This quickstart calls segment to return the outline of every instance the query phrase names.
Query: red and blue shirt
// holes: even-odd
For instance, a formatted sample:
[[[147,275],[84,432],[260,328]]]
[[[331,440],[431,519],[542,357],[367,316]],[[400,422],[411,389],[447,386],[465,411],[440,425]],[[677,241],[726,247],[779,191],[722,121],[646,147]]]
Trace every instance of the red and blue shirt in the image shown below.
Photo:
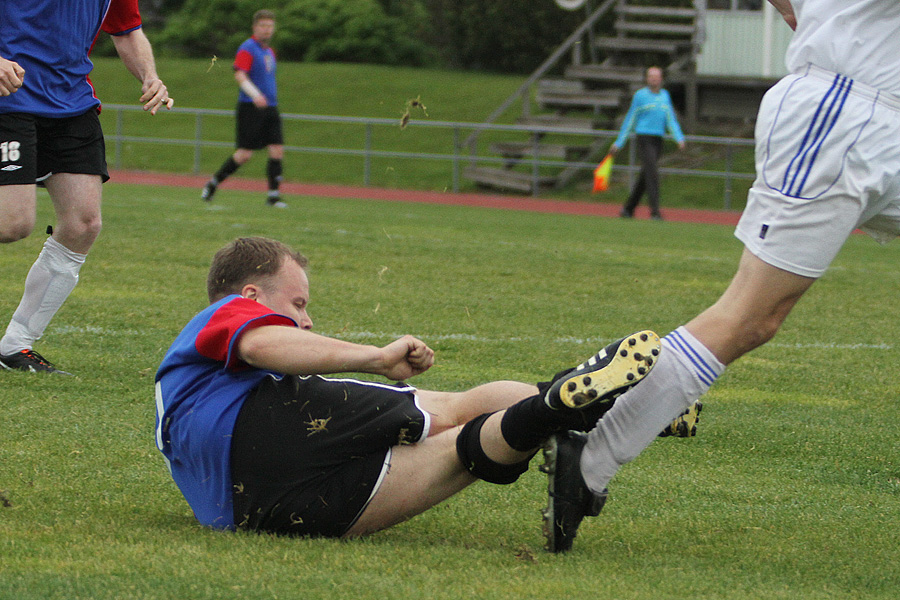
[[[93,65],[89,58],[90,51],[101,30],[113,35],[123,35],[141,27],[138,0],[4,0],[0,2],[0,56],[17,63],[25,70],[23,85],[16,93],[0,98],[0,113],[20,112],[49,117],[66,117],[78,115],[100,104],[88,77]]]
[[[246,72],[253,83],[265,97],[269,106],[277,106],[276,59],[274,50],[270,47],[263,47],[256,39],[251,37],[241,44],[237,52],[234,64],[234,69]],[[252,102],[251,98],[240,89],[239,96],[239,102]]]
[[[252,390],[267,377],[283,377],[279,374],[251,367],[237,357],[237,344],[241,335],[252,328],[268,325],[298,326],[291,318],[275,313],[256,301],[233,295],[212,304],[193,318],[178,336],[167,352],[156,375],[156,442],[166,461],[172,476],[200,523],[213,528],[234,529],[230,456],[232,434],[239,411]]]

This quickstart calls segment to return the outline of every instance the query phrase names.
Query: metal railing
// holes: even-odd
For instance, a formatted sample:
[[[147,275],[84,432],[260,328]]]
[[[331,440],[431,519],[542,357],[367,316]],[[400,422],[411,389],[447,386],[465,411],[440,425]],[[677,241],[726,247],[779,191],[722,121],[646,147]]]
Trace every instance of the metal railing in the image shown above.
[[[537,195],[540,169],[574,167],[591,173],[597,164],[544,158],[537,153],[519,158],[506,158],[489,155],[470,154],[463,137],[474,132],[496,131],[520,133],[534,138],[536,134],[555,134],[577,137],[616,139],[617,131],[572,129],[559,127],[514,125],[426,120],[411,120],[407,127],[449,130],[448,149],[441,152],[403,151],[375,148],[373,142],[373,129],[378,128],[399,128],[399,119],[351,117],[282,113],[282,119],[287,122],[295,121],[360,126],[359,138],[335,136],[335,146],[311,146],[285,145],[285,152],[357,157],[363,161],[362,183],[367,186],[371,184],[373,158],[393,158],[413,160],[432,160],[449,163],[452,175],[452,192],[459,192],[464,164],[486,164],[510,167],[523,165],[529,168],[533,178],[533,189]],[[193,149],[192,173],[201,173],[201,150],[209,148],[234,148],[234,143],[204,139],[204,123],[211,118],[235,119],[232,110],[180,108],[156,115],[189,115],[193,117],[192,135],[177,138],[154,136],[155,127],[147,127],[145,121],[134,127],[140,129],[137,134],[126,133],[125,113],[143,111],[139,106],[104,104],[104,120],[112,113],[115,125],[111,132],[107,122],[105,137],[112,150],[112,166],[117,169],[123,168],[123,149],[130,143],[189,147]],[[734,154],[741,149],[754,146],[750,139],[703,136],[686,136],[687,143],[708,144],[725,149],[724,170],[663,167],[659,170],[663,174],[723,179],[723,207],[730,210],[734,181],[739,180],[752,180],[755,174],[734,170]],[[639,171],[633,144],[629,144],[627,162],[620,157],[614,171],[627,173],[630,179]]]

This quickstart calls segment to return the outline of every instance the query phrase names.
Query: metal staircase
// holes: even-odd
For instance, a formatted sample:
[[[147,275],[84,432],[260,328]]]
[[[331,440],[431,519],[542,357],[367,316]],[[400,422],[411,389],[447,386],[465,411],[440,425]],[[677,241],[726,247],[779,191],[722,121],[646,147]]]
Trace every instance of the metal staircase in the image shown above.
[[[702,42],[705,0],[606,0],[590,13],[585,21],[485,122],[494,123],[503,118],[508,121],[513,110],[520,111],[513,119],[528,130],[524,139],[485,140],[488,136],[481,131],[474,132],[466,142],[472,159],[463,176],[481,185],[539,195],[540,188],[565,187],[575,178],[585,173],[584,163],[597,161],[610,144],[608,137],[583,135],[600,129],[615,130],[627,111],[633,93],[643,86],[645,69],[653,64],[664,69],[668,83],[677,82],[685,88],[687,104],[696,103],[696,80],[695,57]]]

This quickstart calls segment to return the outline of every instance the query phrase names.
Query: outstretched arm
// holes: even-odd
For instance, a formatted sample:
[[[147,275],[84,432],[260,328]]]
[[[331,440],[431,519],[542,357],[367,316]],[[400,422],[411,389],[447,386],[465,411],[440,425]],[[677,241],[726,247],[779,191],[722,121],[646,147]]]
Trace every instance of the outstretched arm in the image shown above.
[[[126,67],[142,84],[140,101],[144,104],[143,108],[154,116],[161,106],[170,109],[175,101],[169,97],[167,88],[157,74],[155,62],[151,45],[142,29],[138,28],[125,34],[112,36],[114,44],[119,55]]]
[[[357,372],[381,375],[395,381],[401,381],[425,371],[433,365],[434,353],[425,343],[411,336],[405,336],[383,347],[357,344],[320,335],[299,328],[273,325],[267,325],[243,333],[237,343],[238,356],[245,362],[254,367],[292,375],[302,375]]]
[[[784,19],[786,23],[790,26],[792,30],[796,30],[797,24],[796,17],[793,8],[789,0],[769,0],[770,3],[777,9]]]
[[[22,86],[25,73],[24,69],[17,63],[0,57],[0,96],[7,96],[17,91]]]
[[[628,111],[625,117],[618,136],[610,148],[610,153],[615,154],[623,147],[634,126],[635,116],[637,109],[636,95],[635,97],[633,97]]]

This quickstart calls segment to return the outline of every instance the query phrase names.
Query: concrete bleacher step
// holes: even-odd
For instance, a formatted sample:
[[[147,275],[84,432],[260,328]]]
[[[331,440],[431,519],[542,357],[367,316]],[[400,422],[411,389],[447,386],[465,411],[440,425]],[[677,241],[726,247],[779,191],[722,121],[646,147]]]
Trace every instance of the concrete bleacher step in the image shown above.
[[[621,33],[637,33],[674,35],[693,36],[696,30],[696,26],[692,24],[668,23],[648,21],[635,21],[617,20],[614,25],[615,29]]]
[[[566,68],[565,73],[566,77],[586,81],[601,81],[609,83],[619,83],[630,88],[633,85],[643,85],[645,75],[643,67],[631,67],[611,66],[596,64],[582,64],[580,65],[570,65]]]
[[[589,149],[588,145],[549,144],[539,143],[537,147],[537,156],[542,159],[555,159],[564,160],[583,156]],[[492,153],[500,155],[504,157],[517,159],[526,156],[534,156],[535,150],[535,143],[527,142],[495,142],[488,147]]]
[[[521,125],[544,128],[553,128],[574,130],[581,131],[589,131],[595,128],[595,119],[587,117],[573,117],[556,114],[541,114],[523,118],[517,119],[517,123]]]
[[[682,8],[659,6],[637,5],[623,5],[616,8],[616,12],[620,15],[641,16],[675,19],[694,19],[698,17],[699,11],[694,8]]]
[[[671,39],[661,40],[652,38],[616,37],[597,37],[594,43],[597,48],[606,51],[631,52],[653,52],[661,54],[672,55],[689,48],[692,42],[689,40],[675,40]]]
[[[463,175],[467,178],[479,184],[500,189],[512,190],[529,193],[533,191],[533,179],[530,173],[515,171],[507,169],[487,167],[465,167]],[[556,181],[556,176],[539,176],[537,182],[539,187],[552,187]]]
[[[542,108],[549,109],[559,108],[568,109],[618,109],[622,99],[622,91],[593,91],[571,92],[553,92],[539,91],[536,95],[536,101]]]

